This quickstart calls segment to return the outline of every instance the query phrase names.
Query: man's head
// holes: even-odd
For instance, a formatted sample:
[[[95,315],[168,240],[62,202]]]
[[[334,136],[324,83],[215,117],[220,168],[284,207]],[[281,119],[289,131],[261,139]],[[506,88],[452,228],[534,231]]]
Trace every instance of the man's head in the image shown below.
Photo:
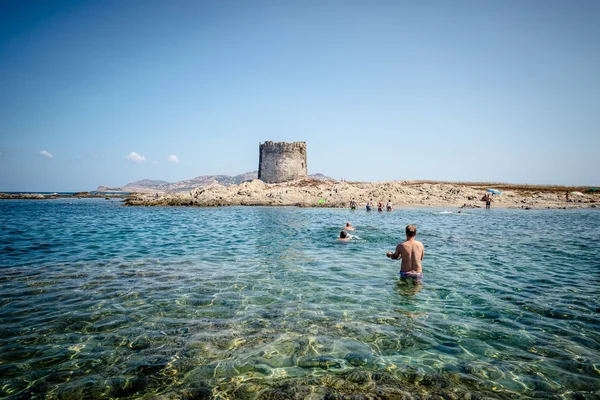
[[[417,233],[417,230],[416,226],[412,225],[407,225],[406,228],[406,237],[408,238],[415,237]]]
[[[347,238],[347,233],[345,231],[341,231],[340,234],[340,238],[343,239]]]
[[[350,227],[351,225],[350,221],[349,223],[348,221],[346,224],[346,227]]]

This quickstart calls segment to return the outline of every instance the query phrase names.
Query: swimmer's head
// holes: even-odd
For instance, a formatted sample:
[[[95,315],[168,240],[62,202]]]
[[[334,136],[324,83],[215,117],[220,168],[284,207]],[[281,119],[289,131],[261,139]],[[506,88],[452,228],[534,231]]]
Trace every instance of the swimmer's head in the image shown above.
[[[347,238],[347,233],[345,231],[341,231],[340,234],[340,238],[343,239]]]
[[[350,227],[351,225],[350,221],[349,223],[348,221],[346,224],[346,227]]]
[[[407,238],[414,237],[415,237],[417,233],[417,229],[416,226],[412,225],[407,225],[406,228],[406,234]]]

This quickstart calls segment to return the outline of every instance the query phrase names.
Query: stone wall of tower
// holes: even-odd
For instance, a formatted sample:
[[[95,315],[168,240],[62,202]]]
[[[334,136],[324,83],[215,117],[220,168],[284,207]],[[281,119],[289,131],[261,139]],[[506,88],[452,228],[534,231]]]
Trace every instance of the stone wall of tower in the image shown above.
[[[308,175],[307,170],[306,142],[295,142],[291,143],[266,141],[265,143],[259,143],[259,163],[258,178],[267,183],[277,183],[295,180],[306,179]]]

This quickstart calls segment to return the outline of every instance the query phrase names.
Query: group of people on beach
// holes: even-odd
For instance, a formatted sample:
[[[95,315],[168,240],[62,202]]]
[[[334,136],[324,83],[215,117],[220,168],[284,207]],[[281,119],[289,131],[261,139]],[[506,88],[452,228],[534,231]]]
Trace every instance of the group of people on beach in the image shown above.
[[[384,202],[379,201],[377,205],[377,210],[381,213],[384,209],[387,211],[393,211],[393,205],[390,198],[384,207]],[[491,209],[491,204],[494,200],[493,197],[493,193],[485,193],[481,200],[485,202],[486,209]],[[352,198],[349,204],[349,208],[352,210],[357,210],[358,204],[355,198]],[[366,211],[370,212],[370,211],[374,210],[374,206],[373,199],[366,202]],[[569,202],[569,194],[567,191],[566,198]],[[465,205],[459,208],[466,208],[466,203]]]
[[[415,225],[407,225],[405,229],[406,240],[398,244],[394,252],[388,251],[385,256],[394,260],[401,259],[400,278],[403,281],[411,281],[415,283],[421,283],[423,279],[422,267],[421,262],[424,256],[424,247],[422,243],[416,240],[417,229]],[[338,239],[340,241],[348,241],[353,237],[347,232],[356,230],[348,221],[342,230]]]
[[[385,256],[394,260],[401,259],[400,278],[401,281],[411,281],[417,284],[421,283],[423,279],[422,265],[421,262],[424,256],[424,247],[422,243],[416,239],[417,229],[415,225],[407,225],[405,229],[406,240],[398,244],[394,252],[388,251]],[[348,232],[356,230],[348,221],[341,231],[338,240],[341,241],[349,241],[353,236]],[[486,202],[486,209],[490,209],[493,201],[493,193],[486,193],[480,200]],[[373,198],[366,202],[366,210],[371,211],[374,209]],[[358,205],[354,197],[349,204],[350,209],[356,210]],[[390,198],[385,206],[386,211],[393,211],[393,206]],[[377,207],[380,212],[384,210],[384,204],[380,200]],[[465,202],[461,209],[467,206]],[[568,200],[568,191],[567,193],[567,202]],[[461,213],[462,209],[457,212]]]
[[[423,276],[421,261],[424,256],[424,247],[422,243],[415,239],[417,230],[415,225],[407,225],[405,229],[406,240],[398,244],[394,252],[388,251],[386,256],[394,260],[401,259],[400,278],[403,281],[410,280],[416,283],[421,283]],[[353,236],[347,232],[356,230],[348,221],[341,231],[338,240],[341,241],[349,241]],[[481,200],[486,202],[486,209],[490,209],[493,200],[492,193],[485,193]],[[371,212],[374,208],[372,198],[366,204],[366,210]],[[358,205],[354,197],[349,204],[350,209],[356,210]],[[385,206],[386,211],[393,211],[393,206],[390,198]],[[378,211],[383,211],[384,207],[383,202],[378,201]],[[459,208],[467,207],[466,204]],[[457,212],[461,213],[462,209]]]
[[[417,229],[415,225],[407,225],[405,229],[406,240],[398,244],[394,252],[388,251],[386,255],[389,258],[395,260],[401,259],[400,278],[403,282],[409,280],[419,284],[422,282],[423,278],[422,266],[421,262],[424,256],[424,247],[422,243],[416,239]],[[341,241],[348,241],[353,237],[349,232],[356,230],[348,221],[341,231],[338,240]],[[486,193],[481,200],[486,202],[486,209],[491,208],[491,203],[493,200],[492,193]],[[373,198],[366,203],[366,210],[371,211],[374,209]],[[358,205],[354,197],[349,204],[350,209],[356,210]],[[386,211],[393,211],[393,206],[390,198],[385,206]],[[384,204],[380,200],[377,207],[380,212],[384,210]],[[467,205],[465,204],[461,209]]]
[[[374,209],[373,200],[374,199],[370,199],[366,204],[366,211],[371,211]],[[350,209],[355,210],[356,210],[358,205],[354,197],[352,199],[349,204]],[[390,198],[385,206],[386,211],[391,211],[393,210],[393,206],[391,200]],[[381,201],[379,201],[377,207],[378,211],[381,212],[384,210],[384,203]]]

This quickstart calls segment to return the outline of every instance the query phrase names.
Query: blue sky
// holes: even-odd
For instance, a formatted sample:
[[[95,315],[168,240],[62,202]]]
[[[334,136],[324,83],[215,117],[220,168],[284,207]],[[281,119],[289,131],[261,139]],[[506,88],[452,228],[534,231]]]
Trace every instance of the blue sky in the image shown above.
[[[144,178],[174,181],[210,174],[237,174],[257,169],[259,141],[307,141],[309,174],[320,172],[338,179],[373,181],[424,179],[458,181],[497,181],[519,183],[591,185],[600,183],[600,1],[371,1],[121,1],[0,1],[0,191],[74,191],[95,189],[99,185],[121,185]]]

